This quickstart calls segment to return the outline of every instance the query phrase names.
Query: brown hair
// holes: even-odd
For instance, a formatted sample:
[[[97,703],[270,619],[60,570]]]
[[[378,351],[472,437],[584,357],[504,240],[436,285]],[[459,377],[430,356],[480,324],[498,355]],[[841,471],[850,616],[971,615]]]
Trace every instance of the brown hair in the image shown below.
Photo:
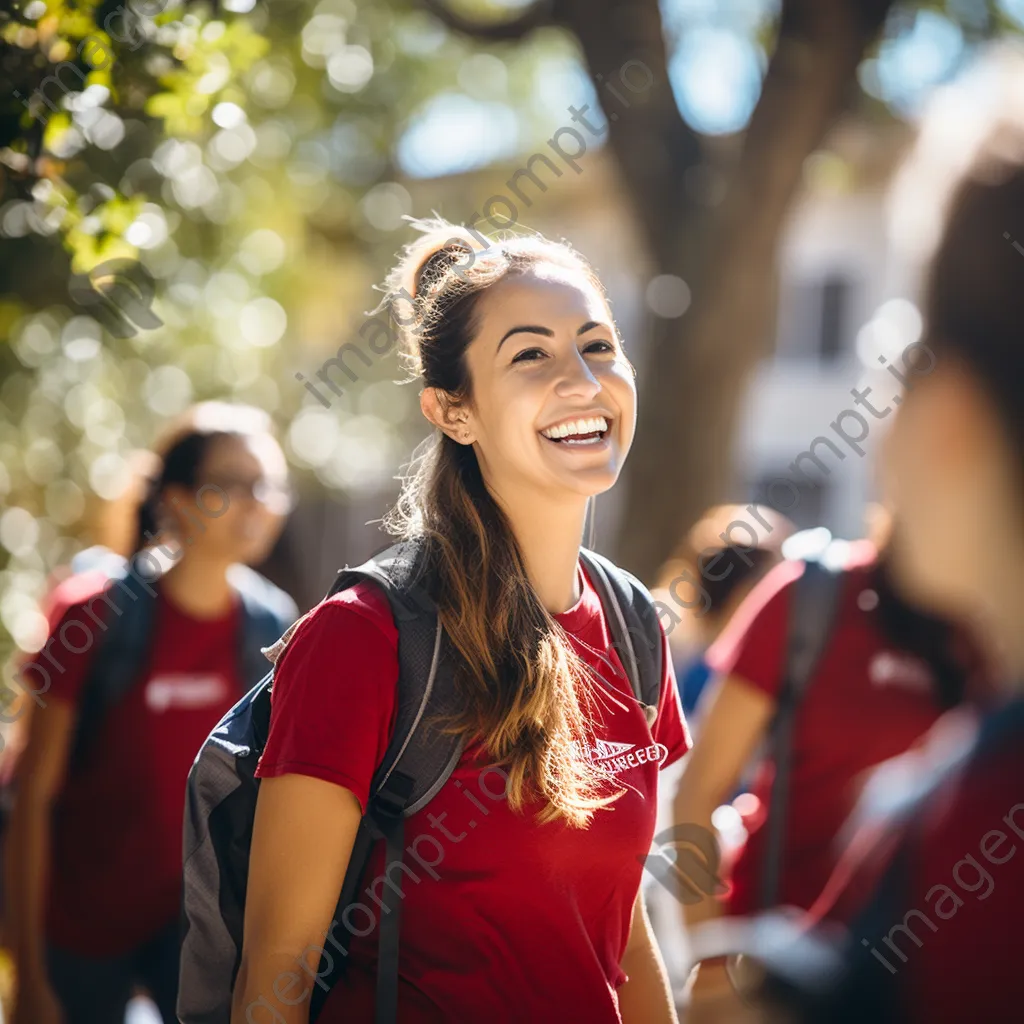
[[[928,275],[925,308],[929,345],[940,359],[950,355],[966,366],[989,394],[1014,452],[1024,450],[1024,397],[1020,391],[1024,373],[1024,121],[1004,119],[986,136],[954,191],[938,249]],[[1017,478],[1024,487],[1024,471]]]
[[[610,777],[586,757],[592,732],[586,710],[589,667],[575,652],[564,630],[544,607],[528,578],[524,560],[508,519],[487,490],[472,446],[462,445],[438,429],[415,458],[396,506],[385,516],[385,525],[395,536],[425,538],[440,620],[454,649],[455,675],[462,710],[444,723],[445,730],[482,740],[495,763],[508,767],[507,797],[512,808],[521,811],[529,798],[543,799],[540,821],[563,819],[576,826],[586,825],[593,811],[620,795],[600,796],[603,782]],[[438,219],[413,222],[424,234],[407,248],[385,283],[392,316],[402,329],[404,357],[424,386],[439,389],[445,407],[474,401],[465,353],[476,332],[478,302],[489,288],[506,278],[546,263],[577,271],[604,296],[604,291],[591,266],[568,245],[533,235],[474,245],[482,237]]]

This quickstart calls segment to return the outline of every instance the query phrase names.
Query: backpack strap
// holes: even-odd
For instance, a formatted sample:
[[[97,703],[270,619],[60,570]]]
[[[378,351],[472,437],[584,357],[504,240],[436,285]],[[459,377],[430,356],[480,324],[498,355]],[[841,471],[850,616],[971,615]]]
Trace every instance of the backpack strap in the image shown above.
[[[156,592],[136,576],[129,574],[129,566],[123,562],[120,566],[109,564],[110,584],[105,592],[105,601],[116,618],[105,626],[83,684],[68,765],[69,772],[77,772],[86,761],[103,721],[111,707],[124,696],[136,681],[149,653],[156,612]]]
[[[239,633],[239,655],[240,681],[243,693],[247,692],[267,674],[269,663],[262,649],[273,645],[297,616],[298,610],[290,597],[257,572],[241,563],[229,567],[228,579],[241,600],[242,621]]]
[[[794,724],[798,708],[831,637],[844,574],[815,559],[807,559],[803,573],[794,584],[789,615],[789,632],[781,686],[768,745],[774,765],[766,830],[766,848],[761,890],[761,906],[767,909],[778,903],[788,798]]]
[[[369,802],[357,832],[333,922],[347,922],[346,909],[355,902],[375,841],[385,840],[385,864],[390,867],[404,862],[404,819],[427,804],[450,776],[462,755],[462,737],[446,735],[426,724],[424,715],[447,715],[457,710],[452,675],[444,657],[445,645],[443,631],[428,586],[423,561],[424,546],[418,540],[392,545],[355,569],[343,568],[331,589],[331,595],[366,579],[378,584],[386,596],[398,629],[398,704],[395,724],[386,753],[372,781]],[[402,894],[398,885],[383,885],[378,944],[376,1015],[377,1024],[393,1024],[397,1016],[400,923]],[[329,962],[323,957],[317,972],[324,982],[314,989],[309,1020],[316,1021],[328,994],[345,967],[341,955]],[[340,944],[347,950],[349,930],[339,929]]]
[[[647,716],[649,724],[653,724],[659,703],[664,669],[663,635],[651,595],[641,582],[604,556],[585,548],[580,549],[580,558],[601,600],[613,639],[612,646],[618,653],[637,699]]]

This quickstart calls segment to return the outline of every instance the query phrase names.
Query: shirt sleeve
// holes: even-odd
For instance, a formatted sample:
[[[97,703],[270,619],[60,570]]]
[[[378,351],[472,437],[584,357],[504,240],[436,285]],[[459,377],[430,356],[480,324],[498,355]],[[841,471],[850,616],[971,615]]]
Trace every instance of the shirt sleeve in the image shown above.
[[[657,715],[652,728],[654,740],[667,748],[668,756],[660,767],[664,768],[676,762],[690,750],[692,742],[684,715],[667,637],[662,633],[662,658],[664,669]]]
[[[23,659],[14,673],[15,684],[43,708],[48,698],[76,705],[98,646],[108,627],[110,603],[103,593],[108,579],[101,573],[91,572],[73,576],[61,582],[48,596],[45,603],[49,632],[46,642],[40,650]]]
[[[318,606],[299,626],[277,664],[271,696],[271,719],[267,743],[255,773],[262,778],[301,773],[351,789],[365,812],[374,773],[386,753],[397,708],[397,631],[385,599],[371,583],[357,585]]]
[[[721,676],[736,676],[772,697],[777,697],[780,688],[788,629],[789,609],[793,586],[803,572],[803,562],[786,561],[773,568],[751,591],[722,633],[707,651],[706,660],[712,672]]]

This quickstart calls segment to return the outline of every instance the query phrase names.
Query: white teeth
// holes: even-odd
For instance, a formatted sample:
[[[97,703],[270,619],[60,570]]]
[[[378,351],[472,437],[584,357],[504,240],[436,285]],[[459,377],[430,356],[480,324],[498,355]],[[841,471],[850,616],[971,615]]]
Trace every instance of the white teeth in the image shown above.
[[[605,432],[608,428],[608,421],[602,416],[572,421],[542,431],[543,435],[553,439],[559,439],[574,435],[587,434],[597,432]]]

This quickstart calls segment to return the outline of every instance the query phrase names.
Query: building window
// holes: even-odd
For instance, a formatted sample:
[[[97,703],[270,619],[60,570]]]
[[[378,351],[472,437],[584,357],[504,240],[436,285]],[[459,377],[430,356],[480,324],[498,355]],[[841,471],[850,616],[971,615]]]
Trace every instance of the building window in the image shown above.
[[[817,351],[822,362],[831,363],[840,358],[845,347],[851,285],[850,280],[843,275],[833,274],[825,278],[820,287],[820,315]]]
[[[755,480],[750,501],[769,506],[793,522],[798,531],[830,524],[825,521],[828,513],[828,493],[831,485],[825,481],[815,485],[793,473],[789,468],[780,467],[777,472],[761,472]]]
[[[823,364],[831,364],[843,358],[850,348],[849,331],[851,319],[853,292],[853,281],[848,275],[839,271],[833,271],[816,280],[794,280],[785,283],[780,298],[777,332],[777,357],[784,359],[815,360]]]

